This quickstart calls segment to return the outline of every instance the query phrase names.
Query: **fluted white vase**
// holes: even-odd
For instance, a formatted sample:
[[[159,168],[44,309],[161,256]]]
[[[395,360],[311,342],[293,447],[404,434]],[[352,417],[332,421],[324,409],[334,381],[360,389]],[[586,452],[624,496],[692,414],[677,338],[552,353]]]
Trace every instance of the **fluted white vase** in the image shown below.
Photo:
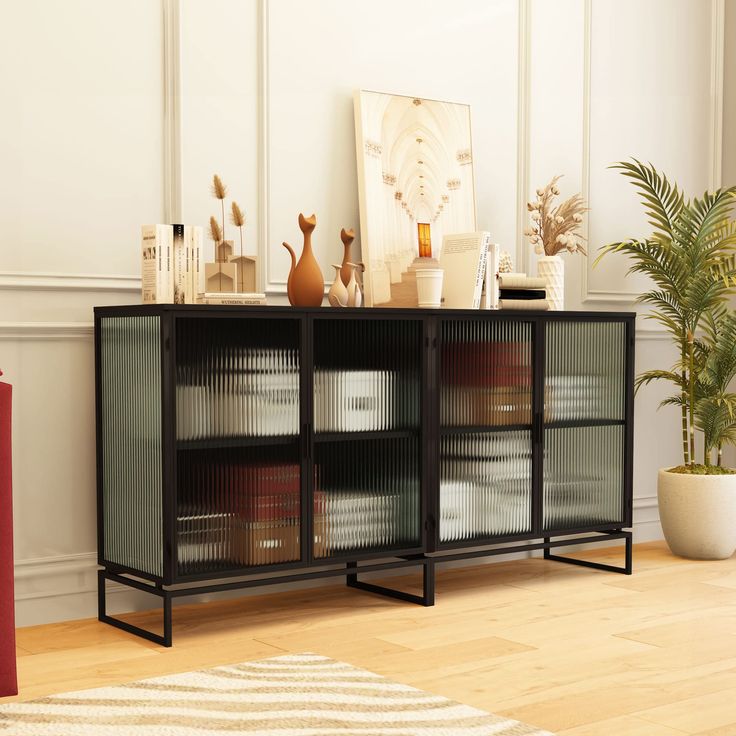
[[[551,256],[542,256],[538,258],[537,263],[538,276],[544,278],[546,282],[546,298],[548,302],[550,310],[560,311],[564,309],[564,262],[560,255],[555,255]]]
[[[333,283],[328,293],[328,301],[331,306],[336,307],[346,307],[348,304],[348,291],[341,278],[341,264],[332,264],[332,266],[336,271]]]

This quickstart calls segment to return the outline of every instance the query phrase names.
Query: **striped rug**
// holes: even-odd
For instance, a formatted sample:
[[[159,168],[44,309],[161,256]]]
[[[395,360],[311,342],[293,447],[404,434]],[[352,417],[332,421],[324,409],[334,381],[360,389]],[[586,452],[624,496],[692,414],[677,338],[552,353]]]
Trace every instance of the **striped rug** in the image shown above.
[[[389,680],[375,674],[329,658],[306,653],[149,679],[118,686],[101,688],[0,705],[0,735],[17,736],[216,736],[241,733],[271,736],[551,736],[548,732],[510,720]]]

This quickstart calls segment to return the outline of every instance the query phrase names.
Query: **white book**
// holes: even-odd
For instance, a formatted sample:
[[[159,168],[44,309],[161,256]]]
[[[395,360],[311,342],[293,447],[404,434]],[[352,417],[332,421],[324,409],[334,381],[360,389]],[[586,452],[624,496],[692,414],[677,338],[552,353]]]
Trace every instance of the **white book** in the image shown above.
[[[483,290],[483,309],[498,309],[499,290],[498,269],[500,246],[496,243],[490,243],[488,246],[484,285]]]
[[[173,300],[173,281],[170,290],[169,285],[170,252],[172,240],[172,226],[161,224],[142,225],[141,231],[142,245],[142,303],[168,303]]]
[[[185,227],[185,238],[189,244],[190,266],[190,274],[186,302],[189,303],[195,303],[200,292],[200,273],[202,258],[203,228],[200,226],[193,226],[189,225]]]
[[[174,303],[174,275],[173,252],[173,228],[170,224],[162,226],[163,242],[162,256],[163,260],[161,272],[161,283],[160,281],[161,292],[164,296],[164,303]]]
[[[185,226],[182,224],[172,224],[173,234],[173,281],[174,295],[173,302],[176,304],[183,304],[188,303],[187,297],[189,290],[187,285],[190,283],[190,261],[189,252],[190,244],[185,235]]]
[[[480,307],[481,296],[485,273],[487,254],[490,243],[490,232],[475,232],[473,233],[449,234],[444,236],[440,260],[440,265],[444,271],[442,294],[442,304],[443,308],[466,309],[476,309]]]

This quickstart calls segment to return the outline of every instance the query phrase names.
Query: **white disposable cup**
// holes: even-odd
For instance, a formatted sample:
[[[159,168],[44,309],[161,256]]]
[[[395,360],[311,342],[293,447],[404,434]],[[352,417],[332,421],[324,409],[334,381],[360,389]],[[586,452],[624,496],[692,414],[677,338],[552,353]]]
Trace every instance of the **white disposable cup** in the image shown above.
[[[444,273],[443,269],[439,268],[420,268],[415,271],[418,297],[418,306],[421,308],[440,308],[441,304],[442,289]]]

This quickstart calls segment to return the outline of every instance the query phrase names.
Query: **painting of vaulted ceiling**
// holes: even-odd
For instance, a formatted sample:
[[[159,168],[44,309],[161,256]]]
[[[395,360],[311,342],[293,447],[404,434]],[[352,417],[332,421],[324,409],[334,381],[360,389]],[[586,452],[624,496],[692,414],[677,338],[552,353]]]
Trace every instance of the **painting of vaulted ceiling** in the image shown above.
[[[356,132],[361,214],[361,240],[363,260],[366,266],[364,277],[367,303],[384,306],[415,306],[411,302],[416,296],[414,272],[438,260],[444,234],[475,231],[475,204],[469,105],[360,90],[356,95]]]

